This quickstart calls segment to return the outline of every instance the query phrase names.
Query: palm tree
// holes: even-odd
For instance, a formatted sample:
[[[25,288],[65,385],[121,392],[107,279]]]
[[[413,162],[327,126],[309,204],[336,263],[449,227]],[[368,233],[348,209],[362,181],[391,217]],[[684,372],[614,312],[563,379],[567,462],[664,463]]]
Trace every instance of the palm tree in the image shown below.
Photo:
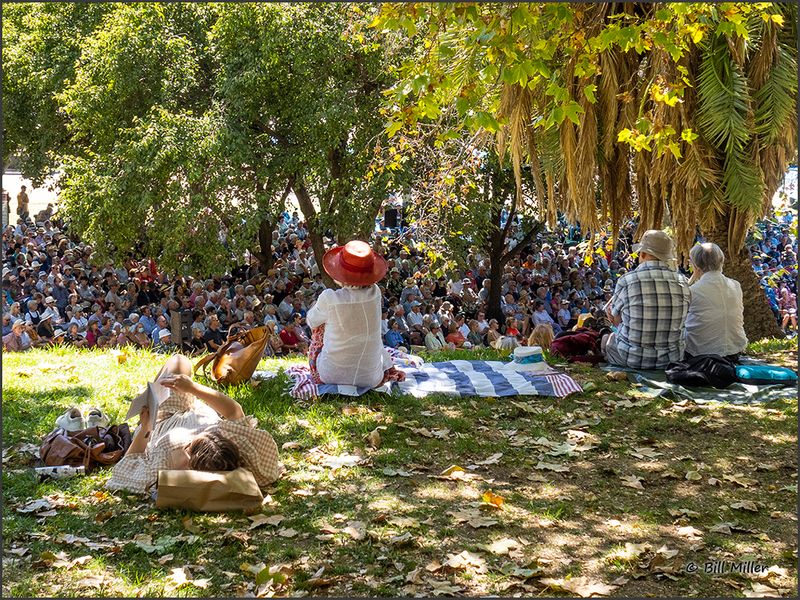
[[[396,88],[409,90],[427,115],[432,102],[460,106],[462,114],[481,110],[494,114],[498,155],[511,161],[517,182],[518,203],[522,201],[522,168],[530,168],[541,216],[553,224],[559,209],[591,235],[610,223],[615,240],[622,221],[638,215],[637,240],[646,229],[669,227],[685,261],[698,232],[719,244],[726,254],[725,273],[741,282],[745,299],[745,325],[749,339],[780,335],[743,243],[751,226],[765,215],[790,161],[796,157],[796,5],[617,3],[563,5],[511,3],[400,8],[396,4],[384,9],[388,18],[407,23],[397,16],[411,13],[430,42]],[[400,118],[416,119],[407,109]],[[428,86],[418,85],[420,74]]]

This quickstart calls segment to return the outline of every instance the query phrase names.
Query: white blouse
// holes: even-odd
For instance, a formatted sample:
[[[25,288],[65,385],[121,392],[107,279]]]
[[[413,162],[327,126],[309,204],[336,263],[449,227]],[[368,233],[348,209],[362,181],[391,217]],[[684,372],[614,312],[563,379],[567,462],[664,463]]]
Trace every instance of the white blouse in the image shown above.
[[[348,287],[336,290],[325,289],[308,312],[307,323],[313,329],[325,324],[322,350],[317,359],[317,370],[323,383],[371,387],[379,385],[383,378],[384,371],[392,366],[391,358],[385,349],[381,334],[381,292],[375,284],[364,288]]]
[[[738,281],[728,278],[722,272],[705,272],[690,288],[691,298],[685,323],[685,351],[691,355],[714,354],[725,356],[739,353],[744,350],[748,342],[743,325],[743,299],[741,287]]]

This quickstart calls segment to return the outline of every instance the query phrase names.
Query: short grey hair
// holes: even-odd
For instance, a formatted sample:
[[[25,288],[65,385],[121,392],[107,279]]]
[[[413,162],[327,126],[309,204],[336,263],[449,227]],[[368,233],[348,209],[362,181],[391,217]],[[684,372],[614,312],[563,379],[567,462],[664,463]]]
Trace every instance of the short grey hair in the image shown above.
[[[717,271],[721,271],[724,263],[724,254],[718,245],[714,243],[708,242],[700,244],[699,243],[692,247],[689,253],[690,261],[698,268],[704,272]]]

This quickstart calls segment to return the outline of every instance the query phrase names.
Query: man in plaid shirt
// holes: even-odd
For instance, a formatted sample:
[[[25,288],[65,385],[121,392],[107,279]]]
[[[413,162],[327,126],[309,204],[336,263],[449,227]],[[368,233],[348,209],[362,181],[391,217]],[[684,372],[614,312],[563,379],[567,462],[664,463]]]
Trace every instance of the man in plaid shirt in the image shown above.
[[[690,297],[689,285],[685,277],[676,271],[675,264],[674,244],[665,232],[658,230],[648,230],[634,249],[639,255],[640,264],[635,270],[625,274],[618,280],[614,294],[606,309],[609,318],[618,328],[617,332],[609,335],[604,343],[604,353],[609,364],[638,369],[664,369],[669,363],[682,360],[684,352],[684,332]]]

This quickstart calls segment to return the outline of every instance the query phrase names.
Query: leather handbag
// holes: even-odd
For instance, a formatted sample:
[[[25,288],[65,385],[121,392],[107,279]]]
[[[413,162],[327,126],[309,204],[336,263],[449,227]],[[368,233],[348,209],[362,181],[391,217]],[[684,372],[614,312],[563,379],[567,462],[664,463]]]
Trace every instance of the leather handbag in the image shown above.
[[[87,474],[100,466],[113,465],[120,461],[129,447],[132,441],[130,430],[127,424],[104,427],[96,426],[79,431],[69,432],[59,427],[55,429],[44,438],[40,448],[40,458],[45,466],[83,466]]]
[[[202,367],[205,376],[220,384],[229,385],[237,385],[250,379],[263,355],[269,339],[267,326],[261,326],[245,331],[241,331],[228,337],[227,341],[214,353],[200,359],[194,367],[194,373]],[[211,373],[207,373],[207,367],[211,363]]]

